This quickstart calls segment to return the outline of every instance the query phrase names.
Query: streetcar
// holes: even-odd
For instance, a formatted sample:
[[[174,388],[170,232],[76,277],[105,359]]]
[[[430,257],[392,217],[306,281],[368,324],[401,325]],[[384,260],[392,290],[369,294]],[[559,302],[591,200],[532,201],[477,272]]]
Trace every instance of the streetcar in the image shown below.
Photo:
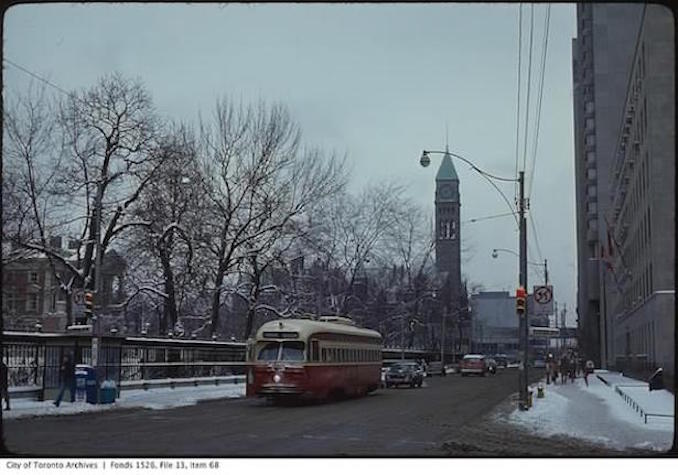
[[[316,319],[286,319],[267,322],[258,329],[255,339],[248,343],[247,357],[248,361],[246,392],[248,397],[267,397],[271,399],[290,397],[320,400],[330,398],[361,396],[377,389],[381,383],[382,349],[382,338],[379,332],[359,327],[350,318],[335,316],[327,316]]]

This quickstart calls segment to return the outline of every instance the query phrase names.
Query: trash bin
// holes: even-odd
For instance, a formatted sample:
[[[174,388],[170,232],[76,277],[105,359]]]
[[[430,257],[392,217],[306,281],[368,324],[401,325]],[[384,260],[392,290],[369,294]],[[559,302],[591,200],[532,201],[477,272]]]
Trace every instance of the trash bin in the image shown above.
[[[89,365],[81,364],[77,364],[75,373],[76,381],[76,401],[79,400],[78,397],[82,397],[81,392],[84,391],[84,399],[88,403],[93,404],[97,404],[97,391],[96,372],[95,368]]]
[[[116,394],[117,390],[115,382],[111,380],[103,381],[100,387],[100,404],[109,404],[115,402]]]
[[[544,398],[544,387],[542,383],[540,383],[537,388],[537,398]]]

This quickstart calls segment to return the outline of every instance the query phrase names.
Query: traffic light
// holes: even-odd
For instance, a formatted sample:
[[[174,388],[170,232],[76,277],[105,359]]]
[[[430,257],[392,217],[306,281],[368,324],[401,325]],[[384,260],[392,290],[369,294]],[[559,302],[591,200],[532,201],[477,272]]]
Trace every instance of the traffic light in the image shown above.
[[[85,310],[84,312],[86,321],[92,318],[93,316],[93,293],[91,292],[85,292],[84,297],[85,306]]]
[[[523,287],[519,287],[516,291],[516,311],[521,315],[525,314],[526,308],[526,292]]]

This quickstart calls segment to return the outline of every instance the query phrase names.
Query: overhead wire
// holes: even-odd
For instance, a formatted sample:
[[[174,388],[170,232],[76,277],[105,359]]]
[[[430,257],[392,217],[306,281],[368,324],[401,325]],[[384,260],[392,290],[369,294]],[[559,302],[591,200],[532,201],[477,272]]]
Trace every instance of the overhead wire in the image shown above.
[[[525,122],[524,137],[523,160],[522,171],[524,171],[526,166],[528,144],[529,115],[530,117],[530,98],[531,80],[532,58],[533,42],[534,20],[534,4],[530,4],[530,27],[528,59],[528,69],[527,80],[526,101]]]
[[[534,136],[532,154],[532,163],[530,171],[530,177],[527,194],[528,198],[531,196],[532,187],[536,166],[538,142],[540,127],[540,122],[544,84],[545,71],[548,46],[548,40],[550,24],[550,13],[551,5],[549,4],[546,11],[544,28],[542,54],[540,70],[539,89],[537,104],[537,112]]]
[[[3,60],[12,66],[21,71],[48,85],[53,88],[68,96],[72,94],[60,87],[54,84],[48,80],[35,73],[20,65],[5,57],[4,56]]]
[[[517,84],[517,96],[516,119],[515,163],[515,176],[518,176],[520,129],[521,81],[522,57],[522,18],[523,4],[520,2],[519,7],[518,50]],[[514,190],[514,195],[516,201],[518,197],[518,184],[516,183]]]

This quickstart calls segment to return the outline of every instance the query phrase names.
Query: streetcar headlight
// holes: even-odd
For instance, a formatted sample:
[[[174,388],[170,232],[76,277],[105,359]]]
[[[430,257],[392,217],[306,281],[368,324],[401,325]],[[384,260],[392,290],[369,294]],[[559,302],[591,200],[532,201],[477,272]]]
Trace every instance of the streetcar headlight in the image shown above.
[[[276,373],[273,377],[273,381],[276,383],[279,383],[281,381],[281,377],[280,375]]]

